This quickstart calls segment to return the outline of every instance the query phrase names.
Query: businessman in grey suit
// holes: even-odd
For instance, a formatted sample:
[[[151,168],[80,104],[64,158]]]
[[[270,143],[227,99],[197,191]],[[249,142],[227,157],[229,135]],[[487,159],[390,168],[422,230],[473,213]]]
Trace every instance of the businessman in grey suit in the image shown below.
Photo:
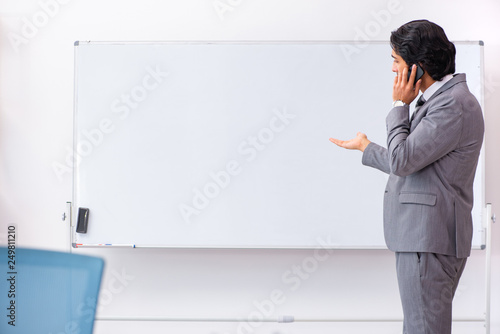
[[[384,197],[384,234],[388,248],[395,252],[398,281],[404,316],[404,334],[442,334],[451,333],[452,313],[452,300],[471,248],[472,230],[473,182],[484,133],[484,123],[480,105],[467,87],[465,74],[455,74],[455,47],[448,39],[440,26],[426,20],[417,20],[404,25],[391,33],[392,56],[394,60],[392,70],[396,74],[393,87],[393,107],[386,117],[387,133],[387,149],[370,141],[365,134],[359,132],[354,139],[345,141],[331,138],[332,142],[343,148],[363,151],[362,163],[389,174]],[[413,113],[409,117],[409,105],[418,95],[420,90],[422,94]],[[417,64],[423,69],[424,73],[416,82]]]

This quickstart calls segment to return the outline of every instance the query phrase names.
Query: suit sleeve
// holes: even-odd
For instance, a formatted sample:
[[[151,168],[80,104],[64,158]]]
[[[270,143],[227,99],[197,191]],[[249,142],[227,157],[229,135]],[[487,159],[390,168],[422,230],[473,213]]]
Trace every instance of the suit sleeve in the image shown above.
[[[461,105],[451,95],[445,95],[433,100],[433,104],[429,106],[427,113],[412,132],[410,134],[410,124],[408,114],[408,109],[404,107],[396,107],[391,110],[386,119],[388,135],[388,155],[390,171],[396,175],[401,176],[407,176],[420,170],[444,156],[453,150],[457,145],[459,141],[462,127],[462,119],[461,115],[462,111]]]
[[[390,174],[390,170],[388,154],[388,150],[375,143],[371,142],[365,149],[363,153],[362,160],[362,164],[371,167],[376,168],[380,170],[385,173]]]

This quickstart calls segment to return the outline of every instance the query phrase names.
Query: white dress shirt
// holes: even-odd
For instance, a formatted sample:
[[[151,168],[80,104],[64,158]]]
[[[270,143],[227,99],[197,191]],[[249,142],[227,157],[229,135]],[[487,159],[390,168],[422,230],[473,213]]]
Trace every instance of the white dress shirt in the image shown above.
[[[453,78],[453,74],[448,74],[439,81],[434,82],[431,86],[427,88],[423,94],[423,98],[427,101],[431,98],[434,93],[438,91],[444,84]]]

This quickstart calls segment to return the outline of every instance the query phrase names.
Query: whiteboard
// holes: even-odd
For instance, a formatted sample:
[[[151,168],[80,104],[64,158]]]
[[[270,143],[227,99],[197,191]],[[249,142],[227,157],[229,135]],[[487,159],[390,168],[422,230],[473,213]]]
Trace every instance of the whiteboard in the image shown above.
[[[388,175],[361,164],[361,153],[340,149],[328,141],[330,137],[350,139],[359,131],[366,133],[371,140],[386,146],[385,117],[391,108],[393,79],[390,43],[304,42],[75,42],[74,184],[72,246],[121,245],[140,247],[260,248],[385,248],[382,223],[383,195]],[[482,42],[457,43],[457,72],[466,73],[470,89],[482,103]],[[481,216],[484,203],[483,166],[482,157],[475,182],[474,247],[481,245]],[[90,209],[87,233],[76,233],[75,225],[80,207]]]

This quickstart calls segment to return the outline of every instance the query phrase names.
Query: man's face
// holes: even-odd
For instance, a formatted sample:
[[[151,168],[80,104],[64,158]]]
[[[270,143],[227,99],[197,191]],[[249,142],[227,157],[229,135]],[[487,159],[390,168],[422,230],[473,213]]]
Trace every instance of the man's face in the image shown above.
[[[408,66],[407,64],[400,55],[398,55],[393,49],[392,52],[392,56],[393,60],[392,71],[396,73],[402,73],[404,68],[408,68]]]

